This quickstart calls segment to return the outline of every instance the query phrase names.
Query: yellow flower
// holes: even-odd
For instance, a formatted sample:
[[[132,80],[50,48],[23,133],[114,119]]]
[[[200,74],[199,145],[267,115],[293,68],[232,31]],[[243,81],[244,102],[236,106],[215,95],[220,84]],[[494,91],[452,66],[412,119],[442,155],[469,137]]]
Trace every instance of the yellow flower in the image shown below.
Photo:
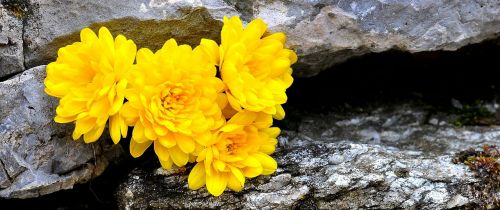
[[[154,53],[147,49],[140,49],[137,54],[137,63],[130,73],[129,87],[126,91],[126,97],[128,101],[124,105],[120,113],[128,125],[134,126],[130,146],[130,151],[133,157],[141,156],[148,147],[154,142],[154,149],[163,168],[170,169],[173,163],[178,166],[182,166],[186,164],[197,147],[197,142],[204,138],[210,137],[211,130],[216,129],[224,124],[225,120],[222,115],[217,100],[223,90],[223,82],[216,77],[216,67],[210,63],[201,50],[197,49],[192,50],[188,45],[178,45],[174,39],[169,39],[160,50]]]
[[[284,48],[284,44],[286,39],[285,35],[281,32],[265,35],[267,28],[266,24],[260,19],[253,20],[244,28],[239,18],[235,17],[230,18],[224,17],[224,25],[221,32],[221,44],[219,50],[213,42],[206,41],[201,43],[201,47],[211,54],[214,63],[219,65],[221,76],[223,81],[227,87],[226,93],[230,104],[237,111],[244,109],[256,112],[262,112],[273,115],[277,119],[283,119],[285,114],[281,105],[287,101],[286,90],[293,82],[291,65],[297,61],[297,56],[292,50]]]
[[[242,191],[245,181],[245,177],[252,178],[261,175],[268,175],[274,173],[277,168],[277,162],[269,155],[274,152],[277,142],[276,138],[280,132],[279,128],[275,127],[270,127],[272,123],[272,118],[269,114],[246,111],[241,111],[236,114],[210,138],[204,142],[200,142],[204,147],[197,155],[197,163],[189,174],[188,181],[189,188],[195,190],[200,188],[206,185],[208,191],[215,196],[219,196],[227,187],[234,191]]]
[[[127,40],[124,36],[118,35],[115,40],[107,28],[101,27],[98,36],[88,28],[83,29],[80,34],[81,41],[72,44],[59,49],[57,60],[47,65],[47,76],[44,82],[46,87],[45,92],[50,95],[61,98],[56,111],[55,122],[63,123],[75,122],[76,126],[72,136],[77,141],[83,134],[84,141],[88,143],[96,141],[101,135],[109,118],[109,126],[112,139],[116,144],[120,139],[120,134],[125,137],[127,131],[127,127],[117,114],[122,106],[124,99],[124,91],[127,85],[127,81],[124,77],[133,65],[136,53],[136,46],[133,41]]]

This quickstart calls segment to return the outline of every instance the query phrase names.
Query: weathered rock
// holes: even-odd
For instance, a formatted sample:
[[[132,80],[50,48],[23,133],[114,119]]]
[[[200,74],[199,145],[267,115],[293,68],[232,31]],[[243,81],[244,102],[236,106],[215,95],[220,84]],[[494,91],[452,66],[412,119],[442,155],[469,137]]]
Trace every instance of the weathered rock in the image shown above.
[[[187,170],[179,170],[175,173],[168,173],[159,168],[155,171],[139,168],[131,172],[128,178],[119,188],[117,194],[121,209],[181,209],[185,208],[238,209],[288,209],[292,208],[309,209],[395,209],[399,208],[418,209],[448,209],[460,207],[469,208],[484,205],[477,190],[485,187],[479,178],[465,165],[452,163],[453,156],[458,151],[484,144],[499,144],[500,126],[484,127],[471,126],[458,128],[450,125],[450,118],[440,114],[431,114],[425,110],[409,104],[382,107],[362,113],[351,112],[324,115],[318,114],[303,115],[298,131],[285,131],[280,138],[278,152],[273,156],[278,160],[279,167],[276,173],[270,176],[256,178],[247,182],[243,191],[239,193],[227,191],[219,197],[213,197],[204,189],[190,192],[187,187]],[[500,189],[496,190],[500,196]]]
[[[24,70],[23,41],[23,25],[21,17],[16,17],[16,13],[12,10],[11,6],[6,8],[3,4],[0,4],[0,78],[14,74],[20,72]]]
[[[123,150],[120,145],[109,145],[111,141],[104,136],[98,144],[85,144],[81,141],[77,142],[72,140],[71,135],[74,126],[66,124],[56,124],[53,120],[57,99],[50,97],[44,93],[43,79],[45,78],[45,66],[39,66],[26,71],[6,81],[0,83],[0,198],[26,198],[35,197],[64,189],[72,188],[74,184],[84,182],[95,176],[99,175],[107,166],[110,161],[122,154]]]
[[[128,0],[124,1],[120,0],[98,1],[87,2],[75,0],[64,1],[52,0],[32,0],[33,15],[28,16],[26,21],[24,39],[26,47],[26,61],[28,66],[33,66],[45,64],[54,59],[59,48],[80,40],[79,31],[86,26],[96,31],[102,26],[107,26],[114,35],[120,33],[135,41],[138,47],[148,47],[154,50],[158,49],[170,38],[177,38],[179,43],[195,45],[199,43],[201,37],[216,39],[219,35],[222,23],[212,18],[205,8],[193,8],[197,4],[179,1],[172,3],[160,1],[151,1],[149,4],[143,1]],[[214,4],[214,13],[216,8],[223,5]]]
[[[195,45],[201,37],[218,39],[222,16],[240,15],[245,22],[255,18],[261,18],[267,22],[271,31],[284,31],[288,36],[288,45],[297,51],[300,61],[295,67],[295,76],[312,76],[333,65],[354,56],[372,52],[379,52],[391,49],[413,52],[441,50],[454,50],[468,44],[497,37],[500,32],[500,2],[491,0],[437,1],[422,1],[340,0],[274,1],[192,0],[160,0],[140,1],[134,0],[84,1],[32,0],[28,9],[33,13],[26,16],[24,35],[26,65],[30,67],[47,63],[54,59],[58,48],[78,40],[78,31],[88,26],[96,30],[100,25],[108,26],[113,33],[122,33],[137,42],[140,47],[150,47],[157,50],[169,38],[177,38],[180,42]]]

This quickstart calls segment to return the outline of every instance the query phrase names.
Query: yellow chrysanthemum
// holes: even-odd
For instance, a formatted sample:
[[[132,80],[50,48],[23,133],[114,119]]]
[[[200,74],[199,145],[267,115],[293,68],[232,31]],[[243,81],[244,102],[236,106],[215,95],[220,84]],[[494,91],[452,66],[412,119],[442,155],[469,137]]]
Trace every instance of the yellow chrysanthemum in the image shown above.
[[[187,45],[178,45],[174,39],[169,39],[160,50],[154,53],[147,49],[140,49],[137,54],[137,62],[134,68],[130,73],[129,86],[126,92],[127,101],[124,105],[120,113],[125,120],[127,124],[134,127],[130,144],[130,153],[135,157],[142,155],[147,148],[154,142],[154,149],[163,167],[169,169],[173,163],[179,166],[185,165],[196,148],[196,141],[210,137],[211,130],[218,128],[225,122],[218,104],[218,98],[223,90],[223,82],[216,77],[216,67],[210,63],[202,51],[198,49],[193,50]]]
[[[262,112],[273,115],[277,119],[283,119],[285,114],[281,104],[284,104],[287,100],[286,90],[293,82],[291,65],[297,61],[297,56],[293,51],[284,47],[286,36],[281,32],[265,35],[267,26],[262,20],[258,19],[252,21],[244,28],[239,18],[235,17],[230,18],[224,17],[224,24],[221,33],[221,44],[219,49],[216,44],[205,42],[200,45],[209,52],[212,52],[211,56],[219,66],[222,79],[226,86],[227,97],[231,106],[236,110],[244,109],[256,112]]]
[[[127,40],[124,36],[118,35],[115,40],[107,28],[101,27],[98,36],[88,28],[83,29],[80,34],[81,41],[72,44],[59,49],[57,60],[47,65],[47,76],[44,82],[46,87],[45,92],[50,95],[61,98],[56,111],[55,122],[62,123],[75,122],[76,126],[72,136],[76,140],[83,136],[85,143],[96,141],[101,135],[109,118],[109,126],[112,139],[116,144],[120,139],[120,133],[125,137],[127,127],[119,118],[118,113],[123,104],[124,98],[124,91],[127,85],[127,81],[124,77],[133,65],[136,53],[136,46],[133,41]]]
[[[200,188],[206,185],[208,191],[215,196],[219,196],[227,187],[235,191],[242,191],[245,181],[245,177],[252,178],[261,175],[268,175],[274,173],[277,168],[277,162],[269,155],[274,152],[277,142],[276,138],[280,132],[279,128],[275,127],[270,127],[272,124],[272,118],[269,114],[246,111],[241,111],[236,114],[209,139],[205,142],[200,142],[204,147],[197,155],[197,163],[189,174],[188,181],[189,188],[195,190]]]

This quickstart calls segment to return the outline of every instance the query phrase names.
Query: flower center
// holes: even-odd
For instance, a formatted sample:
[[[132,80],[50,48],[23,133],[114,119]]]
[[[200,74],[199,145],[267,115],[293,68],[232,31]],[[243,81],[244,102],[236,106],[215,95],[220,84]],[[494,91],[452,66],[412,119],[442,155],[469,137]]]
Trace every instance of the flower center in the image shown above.
[[[177,114],[181,112],[187,108],[192,100],[190,99],[193,94],[193,89],[191,85],[182,83],[175,83],[167,82],[163,84],[158,88],[160,90],[154,98],[154,102],[158,108],[159,113],[155,113],[158,115],[165,119],[165,118],[169,119],[173,118]]]
[[[183,108],[187,99],[188,98],[186,94],[183,90],[183,86],[181,85],[177,85],[177,84],[166,88],[162,90],[160,94],[160,98],[161,104],[163,108],[170,111],[174,110],[178,110]]]
[[[239,153],[240,149],[245,148],[247,144],[247,137],[245,132],[239,132],[235,133],[228,133],[223,135],[224,140],[222,145],[219,145],[219,151],[223,151],[227,152],[227,154],[231,155],[237,153]]]

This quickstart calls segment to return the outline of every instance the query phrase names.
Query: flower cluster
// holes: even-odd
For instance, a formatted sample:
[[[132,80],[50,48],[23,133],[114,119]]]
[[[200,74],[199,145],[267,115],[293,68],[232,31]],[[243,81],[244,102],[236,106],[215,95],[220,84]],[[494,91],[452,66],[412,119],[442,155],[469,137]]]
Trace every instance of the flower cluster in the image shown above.
[[[270,156],[275,150],[280,129],[272,126],[274,119],[283,119],[285,114],[282,105],[287,101],[286,90],[293,82],[291,65],[297,61],[296,53],[284,47],[286,36],[282,33],[268,33],[266,24],[260,19],[253,20],[245,28],[238,17],[224,18],[220,46],[214,40],[204,39],[194,49],[187,45],[178,45],[174,39],[169,39],[156,53],[146,48],[137,51],[135,43],[121,35],[114,38],[104,26],[97,35],[88,28],[81,30],[81,41],[59,49],[57,60],[47,65],[46,93],[60,99],[54,120],[59,123],[75,122],[73,137],[76,141],[82,137],[86,143],[94,142],[101,136],[107,123],[111,139],[116,143],[127,136],[129,127],[133,127],[130,142],[130,152],[133,157],[139,157],[152,145],[163,168],[169,169],[174,165],[181,167],[189,163],[195,164],[188,177],[188,188],[195,190],[205,186],[212,195],[219,196],[227,188],[236,191],[242,191],[246,179],[274,173],[277,168],[277,162]]]

